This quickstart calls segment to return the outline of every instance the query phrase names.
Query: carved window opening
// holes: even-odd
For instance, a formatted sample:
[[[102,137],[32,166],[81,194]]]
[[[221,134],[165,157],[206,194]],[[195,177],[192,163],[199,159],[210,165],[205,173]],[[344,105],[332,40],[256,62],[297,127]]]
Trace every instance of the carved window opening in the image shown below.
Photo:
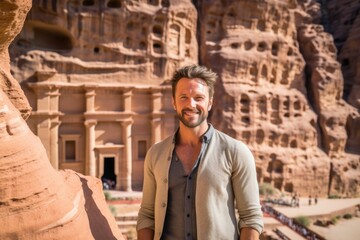
[[[158,36],[162,36],[163,32],[163,30],[161,26],[159,25],[155,25],[153,28],[152,32],[156,35]]]
[[[350,62],[349,59],[346,58],[341,61],[343,67],[349,67]]]
[[[72,140],[67,140],[69,141],[65,141],[65,161],[70,162],[71,162],[75,161],[76,157],[76,141]]]
[[[271,83],[275,83],[276,81],[276,71],[274,67],[271,72],[270,84]]]
[[[286,100],[283,102],[284,110],[289,110],[290,103],[289,98],[290,97],[286,97]]]
[[[72,49],[73,47],[73,43],[71,38],[67,33],[53,28],[49,28],[35,27],[34,30],[34,45],[37,47],[48,50],[61,51],[67,51]]]
[[[266,96],[259,96],[261,97],[257,100],[257,104],[259,112],[263,114],[267,112]]]
[[[262,144],[264,140],[265,136],[265,134],[263,130],[259,129],[258,131],[257,129],[256,136],[256,143],[258,144]]]
[[[147,44],[143,41],[142,40],[139,44],[139,47],[141,50],[145,50],[147,48]]]
[[[94,6],[95,2],[94,4],[94,0],[84,0],[82,3],[83,6]]]
[[[268,66],[264,65],[263,64],[261,72],[261,76],[265,79],[267,79],[268,71],[267,67]]]
[[[134,23],[131,21],[127,23],[126,28],[129,30],[133,30],[134,28]]]
[[[245,94],[243,94],[242,93],[240,102],[241,104],[241,112],[244,113],[249,113],[250,111],[250,101],[249,97]]]
[[[291,48],[289,48],[287,54],[288,56],[292,56],[293,54],[293,49]]]
[[[249,143],[250,141],[251,133],[248,131],[243,131],[242,136],[242,140],[243,138],[244,142]]]
[[[266,27],[265,21],[263,20],[259,20],[257,25],[257,29],[261,31],[265,31]]]
[[[290,147],[293,148],[297,148],[297,141],[296,140],[292,140],[290,143]]]
[[[147,141],[145,140],[139,140],[137,144],[138,146],[137,145],[138,153],[138,159],[140,160],[144,160],[146,155],[147,149]]]
[[[125,40],[124,46],[129,48],[130,46],[131,48],[132,43],[132,39],[130,37],[126,37]]]
[[[288,147],[289,137],[287,134],[283,134],[281,138],[281,147]]]
[[[297,110],[301,110],[301,104],[299,100],[296,100],[294,103],[294,109]]]
[[[273,56],[278,56],[279,47],[279,43],[275,42],[272,44],[272,47],[271,52]]]
[[[186,44],[190,44],[191,42],[191,35],[192,35],[190,30],[188,29],[186,29],[185,34],[185,42]]]
[[[247,40],[244,44],[245,50],[250,50],[254,47],[254,43],[248,40],[248,42]]]
[[[155,53],[162,53],[162,47],[161,43],[154,43],[153,45],[153,49]]]
[[[169,7],[170,5],[169,0],[162,0],[161,2],[161,6],[164,7]]]
[[[279,174],[283,173],[283,164],[280,160],[276,160],[272,162],[273,164],[272,163],[273,171],[276,173],[281,173]]]
[[[60,136],[61,140],[61,147],[62,145],[61,154],[61,162],[76,162],[78,159],[78,143],[80,135],[62,135]]]
[[[257,50],[260,52],[262,52],[266,50],[267,48],[267,44],[264,42],[260,42],[259,44],[258,42]]]
[[[278,179],[274,180],[274,187],[277,189],[281,190],[282,189],[283,181],[282,179]]]
[[[240,47],[240,43],[231,43],[230,47],[231,45],[231,48],[236,49],[238,49]]]
[[[282,73],[282,77],[280,81],[281,84],[286,85],[288,84],[288,80],[289,74],[288,70],[285,69]]]
[[[286,183],[284,187],[284,190],[288,192],[293,192],[293,184],[291,183]]]
[[[241,118],[241,120],[244,124],[245,122],[245,125],[249,125],[250,123],[250,118],[247,116],[245,116]]]
[[[156,0],[148,0],[148,4],[153,5],[158,5],[158,1]]]
[[[94,49],[94,53],[97,54],[101,51],[100,50],[99,47],[95,47]]]
[[[111,0],[107,3],[107,7],[112,8],[119,8],[123,7],[121,5],[121,1],[117,0]]]
[[[249,72],[252,77],[251,79],[254,83],[255,82],[257,77],[258,71],[256,63],[252,64],[252,65],[249,71]]]

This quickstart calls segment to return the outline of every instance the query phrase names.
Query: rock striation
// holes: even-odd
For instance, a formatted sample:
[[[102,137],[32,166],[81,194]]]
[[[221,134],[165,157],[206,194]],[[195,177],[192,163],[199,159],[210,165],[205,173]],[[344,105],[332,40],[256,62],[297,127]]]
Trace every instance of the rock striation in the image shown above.
[[[31,6],[31,1],[6,1],[0,2],[0,9],[1,13],[0,22],[2,33],[0,37],[0,55],[2,60],[0,67],[0,208],[0,239],[118,239],[123,239],[114,219],[109,210],[105,201],[100,180],[82,175],[70,170],[57,171],[51,166],[45,150],[39,138],[32,133],[24,120],[30,115],[30,107],[18,83],[11,75],[9,62],[8,47],[13,38],[20,32],[27,13]]]
[[[117,189],[126,190],[141,188],[143,149],[167,136],[177,128],[171,104],[171,90],[167,82],[175,68],[186,64],[199,63],[214,69],[219,75],[215,93],[215,102],[210,121],[219,129],[247,143],[255,155],[259,183],[269,183],[282,190],[303,195],[328,195],[355,196],[359,194],[360,169],[359,73],[359,51],[356,45],[359,39],[359,2],[353,1],[344,4],[334,0],[323,1],[307,0],[226,0],[192,1],[182,0],[154,1],[87,0],[51,1],[35,1],[23,30],[11,46],[12,72],[23,88],[33,110],[28,122],[32,131],[39,136],[54,167],[71,169],[100,178],[110,169]],[[75,161],[67,161],[65,145],[71,141],[76,147]],[[107,161],[116,166],[107,168]]]

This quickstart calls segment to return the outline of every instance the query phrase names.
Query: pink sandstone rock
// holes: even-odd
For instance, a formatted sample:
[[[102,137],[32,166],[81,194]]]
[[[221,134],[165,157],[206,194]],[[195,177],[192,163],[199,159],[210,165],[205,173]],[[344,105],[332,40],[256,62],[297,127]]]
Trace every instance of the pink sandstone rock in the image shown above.
[[[224,1],[217,0],[195,1],[196,7],[189,1],[125,1],[115,0],[99,1],[73,1],[39,1],[35,3],[23,30],[11,46],[13,76],[20,82],[33,110],[27,122],[31,130],[41,139],[53,168],[71,169],[83,174],[102,178],[109,171],[116,183],[116,189],[127,191],[142,189],[144,155],[149,146],[171,134],[177,126],[171,103],[171,90],[167,82],[175,68],[180,66],[198,62],[215,70],[219,75],[214,105],[210,121],[219,129],[249,144],[255,156],[259,182],[271,184],[281,190],[307,195],[316,193],[320,196],[331,194],[354,196],[359,193],[360,118],[358,101],[359,49],[356,45],[359,32],[359,1],[322,1],[324,5],[314,0],[252,0]]]
[[[31,1],[6,1],[0,3],[1,16],[0,21],[1,29],[5,29],[0,36],[0,55],[2,60],[0,67],[0,175],[0,239],[88,239],[123,239],[114,219],[109,210],[105,201],[100,180],[82,175],[71,170],[57,171],[51,166],[43,146],[38,137],[31,132],[23,118],[29,115],[30,109],[21,89],[16,81],[11,77],[9,65],[8,46],[15,36],[19,33],[26,15],[31,5]]]

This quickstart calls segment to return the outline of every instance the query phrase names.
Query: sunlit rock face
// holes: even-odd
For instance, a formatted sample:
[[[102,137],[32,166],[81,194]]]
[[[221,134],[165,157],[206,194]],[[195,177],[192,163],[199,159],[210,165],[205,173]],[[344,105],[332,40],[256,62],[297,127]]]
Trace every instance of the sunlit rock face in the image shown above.
[[[217,86],[216,99],[211,120],[224,131],[237,138],[243,140],[250,145],[256,157],[259,182],[268,182],[283,190],[308,195],[318,194],[323,195],[330,192],[352,194],[358,193],[359,169],[359,155],[347,154],[346,146],[349,136],[346,127],[355,129],[356,111],[342,99],[344,82],[340,64],[337,60],[337,50],[331,35],[325,32],[323,26],[319,25],[322,18],[321,7],[316,1],[275,1],[228,1],[226,6],[222,6],[222,1],[207,1],[202,4],[199,13],[202,20],[200,31],[200,62],[215,69],[221,75]]]
[[[108,208],[103,195],[101,182],[97,179],[90,177],[86,177],[70,170],[60,172],[53,170],[40,139],[31,132],[24,119],[30,114],[30,107],[17,81],[11,76],[8,51],[9,44],[22,28],[24,19],[31,6],[31,0],[27,1],[0,1],[0,24],[2,31],[0,38],[0,54],[1,58],[0,73],[0,227],[0,239],[88,239],[123,239],[121,234]]]
[[[259,183],[269,183],[284,191],[306,195],[317,195],[335,194],[353,196],[359,194],[360,119],[359,114],[359,49],[357,45],[359,33],[359,3],[351,0],[346,3],[334,0],[322,1],[326,6],[314,0],[236,0],[184,1],[164,1],[74,0],[70,1],[35,1],[24,28],[11,47],[13,76],[20,82],[33,110],[28,122],[30,127],[41,139],[55,168],[69,168],[86,175],[92,175],[100,178],[105,170],[104,157],[116,148],[115,160],[116,188],[127,190],[138,187],[142,180],[142,150],[172,133],[177,127],[171,103],[171,91],[167,83],[175,68],[188,64],[199,63],[214,69],[219,75],[210,121],[219,129],[248,144],[255,155]],[[64,148],[55,141],[66,135],[77,134],[79,162],[62,164]]]

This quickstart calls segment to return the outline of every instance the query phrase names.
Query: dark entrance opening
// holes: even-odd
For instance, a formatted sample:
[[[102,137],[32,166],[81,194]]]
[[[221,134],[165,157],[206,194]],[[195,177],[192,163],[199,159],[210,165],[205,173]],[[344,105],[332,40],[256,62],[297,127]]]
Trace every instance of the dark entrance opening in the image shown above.
[[[103,184],[103,188],[106,189],[115,189],[116,184],[115,165],[115,158],[113,157],[105,157],[104,160],[104,173],[101,177],[102,182]]]

